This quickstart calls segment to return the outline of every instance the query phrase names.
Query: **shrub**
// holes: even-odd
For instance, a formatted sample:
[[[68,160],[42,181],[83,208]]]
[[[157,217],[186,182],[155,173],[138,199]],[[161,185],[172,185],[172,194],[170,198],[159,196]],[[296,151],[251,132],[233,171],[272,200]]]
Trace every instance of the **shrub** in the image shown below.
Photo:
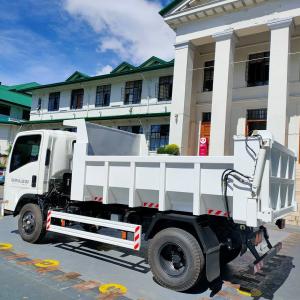
[[[175,144],[171,144],[166,146],[165,147],[166,153],[168,154],[177,156],[180,155],[180,151],[178,146]]]
[[[161,147],[157,149],[157,154],[166,154],[165,151],[165,147]]]
[[[177,156],[181,154],[180,153],[179,147],[175,144],[169,144],[171,145],[167,145],[164,147],[158,148],[157,150],[157,154],[166,154],[173,155]]]

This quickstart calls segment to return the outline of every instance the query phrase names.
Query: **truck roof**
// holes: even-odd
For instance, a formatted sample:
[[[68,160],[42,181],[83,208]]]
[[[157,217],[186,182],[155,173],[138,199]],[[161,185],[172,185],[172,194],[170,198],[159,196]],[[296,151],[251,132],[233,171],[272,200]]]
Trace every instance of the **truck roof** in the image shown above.
[[[69,136],[76,137],[76,133],[63,130],[58,130],[40,129],[36,129],[38,130],[32,129],[34,130],[29,130],[20,132],[20,134],[31,134],[44,133],[48,133],[49,135],[64,136]]]

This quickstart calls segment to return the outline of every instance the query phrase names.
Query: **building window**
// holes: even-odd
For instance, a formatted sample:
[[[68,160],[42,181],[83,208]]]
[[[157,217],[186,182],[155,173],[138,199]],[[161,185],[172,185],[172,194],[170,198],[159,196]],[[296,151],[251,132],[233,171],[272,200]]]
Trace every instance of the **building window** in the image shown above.
[[[204,69],[204,75],[203,88],[203,92],[209,92],[213,90],[213,86],[214,72],[214,61],[207,61],[209,62],[205,62]]]
[[[124,103],[125,105],[132,104],[138,104],[141,102],[142,86],[142,80],[137,80],[139,81],[134,81],[126,82],[125,89],[124,99]]]
[[[2,104],[0,104],[0,113],[1,115],[10,116],[10,110],[11,110],[10,106]]]
[[[30,118],[30,111],[28,110],[23,110],[22,115],[22,119],[25,120],[29,120]]]
[[[204,112],[202,115],[202,122],[209,123],[211,122],[211,112]]]
[[[109,106],[110,104],[111,89],[111,85],[101,85],[103,86],[98,86],[96,92],[96,97],[95,106],[98,107],[102,107]]]
[[[143,133],[143,129],[142,126],[138,125],[134,126],[118,126],[118,129],[121,130],[132,133],[137,134],[141,134]]]
[[[247,111],[247,115],[246,134],[247,136],[251,135],[255,130],[266,130],[267,122],[267,109],[253,109]]]
[[[173,76],[165,76],[159,78],[159,82],[158,97],[158,101],[168,101],[172,100],[173,81]]]
[[[168,125],[152,125],[151,128],[149,140],[149,147],[150,151],[154,151],[161,147],[168,145],[169,141],[169,130],[170,126]]]
[[[269,79],[269,70],[270,52],[262,52],[264,53],[253,54],[249,55],[249,58],[247,74],[247,85],[248,87],[259,86],[268,85]]]
[[[42,99],[40,98],[38,99],[37,110],[40,111],[41,110],[42,104]]]
[[[76,89],[78,90],[73,90],[71,96],[71,104],[70,108],[73,109],[82,109],[83,105],[84,89]]]
[[[59,110],[60,96],[60,92],[56,92],[54,93],[50,93],[49,96],[48,107],[48,111],[57,111]]]

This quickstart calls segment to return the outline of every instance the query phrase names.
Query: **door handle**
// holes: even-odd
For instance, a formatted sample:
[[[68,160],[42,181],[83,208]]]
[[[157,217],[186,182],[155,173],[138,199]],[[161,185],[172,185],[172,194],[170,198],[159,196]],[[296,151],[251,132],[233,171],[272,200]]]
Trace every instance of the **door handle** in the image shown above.
[[[36,187],[37,180],[37,176],[35,175],[33,175],[32,178],[32,182],[31,186],[34,187]]]

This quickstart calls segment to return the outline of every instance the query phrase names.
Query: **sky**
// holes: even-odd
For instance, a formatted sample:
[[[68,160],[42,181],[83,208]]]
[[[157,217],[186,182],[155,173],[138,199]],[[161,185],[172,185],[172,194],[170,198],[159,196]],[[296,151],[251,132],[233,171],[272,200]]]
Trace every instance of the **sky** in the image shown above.
[[[76,71],[82,72],[91,76],[108,73],[122,62],[126,61],[134,65],[138,65],[154,55],[166,60],[171,60],[174,55],[173,47],[175,39],[175,34],[164,22],[158,13],[161,8],[170,2],[170,0],[0,0],[0,83],[9,85],[34,81],[43,84],[63,81]]]

